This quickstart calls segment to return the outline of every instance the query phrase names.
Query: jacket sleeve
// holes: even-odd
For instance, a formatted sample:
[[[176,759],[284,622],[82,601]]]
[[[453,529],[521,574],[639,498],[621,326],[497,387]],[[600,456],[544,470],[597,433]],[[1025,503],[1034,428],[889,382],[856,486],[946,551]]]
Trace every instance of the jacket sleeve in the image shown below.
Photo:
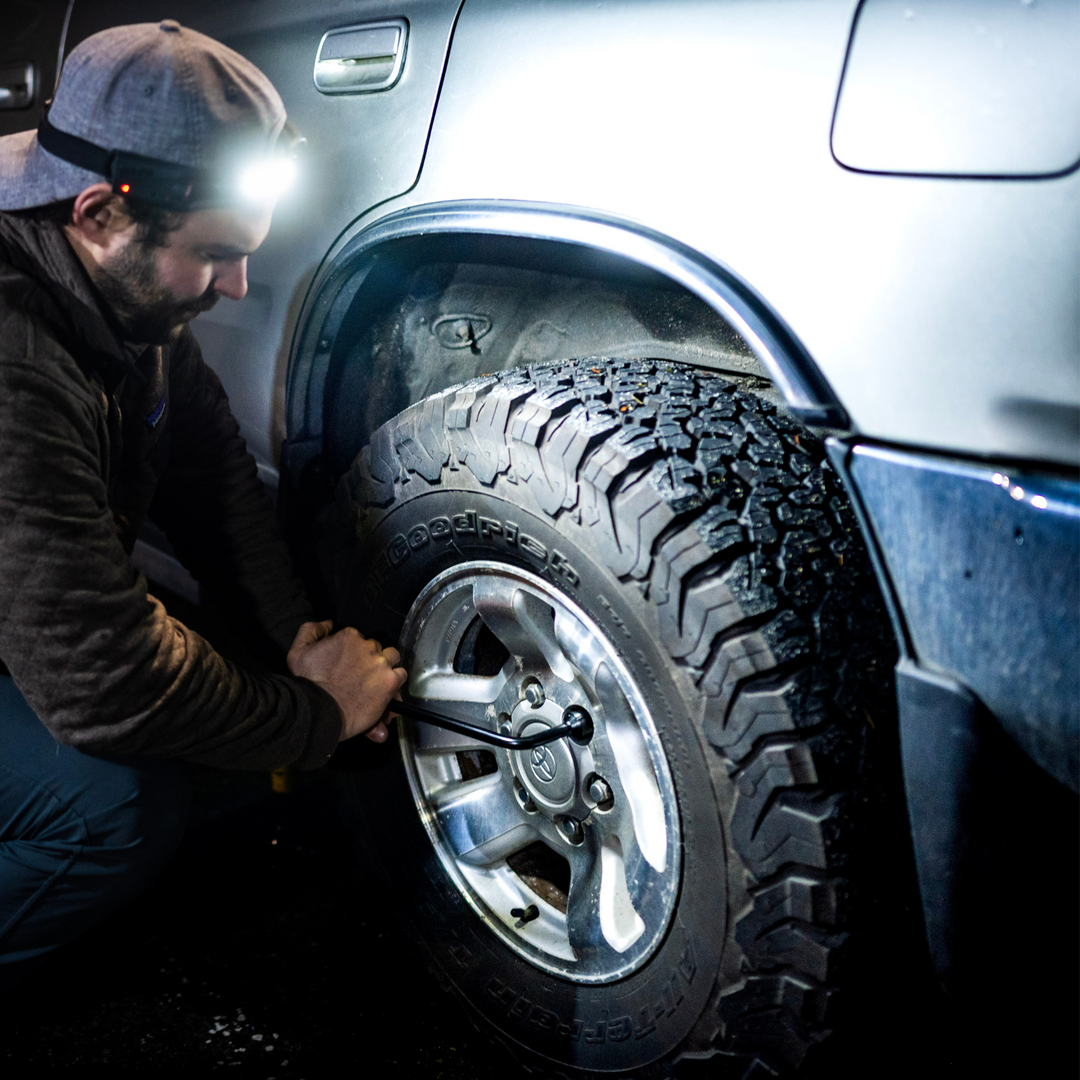
[[[206,366],[190,328],[184,327],[171,349],[169,379],[169,462],[159,479],[149,516],[165,533],[181,561],[229,617],[264,633],[278,648],[282,660],[302,623],[314,616],[305,592],[293,572],[271,502],[257,474],[256,464],[246,447],[218,376]]]
[[[341,715],[333,699],[313,683],[281,675],[256,676],[235,666],[214,651],[204,639],[165,613],[130,563],[119,540],[102,473],[107,401],[60,347],[24,316],[21,320],[9,311],[0,329],[4,339],[0,367],[0,655],[33,709],[58,740],[97,753],[175,757],[230,768],[272,768],[291,763],[314,767],[330,757],[340,734]]]

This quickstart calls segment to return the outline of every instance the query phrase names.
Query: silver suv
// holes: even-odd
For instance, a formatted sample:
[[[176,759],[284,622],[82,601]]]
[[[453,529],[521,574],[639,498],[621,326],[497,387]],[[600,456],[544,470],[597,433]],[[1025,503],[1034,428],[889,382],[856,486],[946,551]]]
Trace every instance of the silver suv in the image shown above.
[[[1074,0],[603,0],[250,0],[175,0],[166,14],[229,43],[270,75],[308,144],[300,182],[250,266],[250,296],[205,314],[194,324],[316,592],[340,620],[404,645],[413,702],[515,740],[539,734],[584,709],[594,734],[517,749],[403,720],[393,750],[341,778],[344,797],[441,979],[532,1068],[662,1078],[706,1060],[738,1077],[797,1070],[843,1015],[838,992],[874,984],[875,946],[901,903],[908,831],[894,826],[900,764],[929,947],[941,979],[959,993],[982,980],[1009,908],[1017,846],[1001,852],[1003,803],[1013,827],[1029,792],[1078,788],[1080,493],[1080,5]],[[33,126],[60,56],[104,26],[146,19],[144,3],[71,1],[8,6],[0,72],[0,132]],[[161,536],[148,533],[137,550],[148,575],[179,593],[198,594]]]

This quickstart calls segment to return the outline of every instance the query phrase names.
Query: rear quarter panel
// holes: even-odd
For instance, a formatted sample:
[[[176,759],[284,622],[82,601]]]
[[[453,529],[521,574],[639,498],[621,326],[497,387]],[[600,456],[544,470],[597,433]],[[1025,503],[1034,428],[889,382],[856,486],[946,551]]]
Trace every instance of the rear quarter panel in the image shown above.
[[[525,4],[467,0],[458,23],[421,180],[405,199],[391,200],[379,212],[419,203],[479,199],[509,199],[601,210],[657,229],[726,264],[750,283],[794,329],[840,397],[859,431],[881,439],[981,455],[1039,459],[1070,464],[1080,462],[1080,176],[1036,181],[952,180],[865,175],[841,167],[830,154],[830,124],[856,4],[853,0],[653,3],[646,0],[606,0],[601,4],[546,0]]]

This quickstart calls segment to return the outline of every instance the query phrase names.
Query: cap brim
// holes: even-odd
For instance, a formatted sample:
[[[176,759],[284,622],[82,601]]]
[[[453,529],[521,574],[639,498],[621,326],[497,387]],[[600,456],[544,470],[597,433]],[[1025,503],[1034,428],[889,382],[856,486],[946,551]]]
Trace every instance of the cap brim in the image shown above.
[[[90,186],[105,180],[103,176],[70,164],[42,149],[38,144],[36,128],[0,137],[0,210],[18,210],[41,206],[71,198]]]

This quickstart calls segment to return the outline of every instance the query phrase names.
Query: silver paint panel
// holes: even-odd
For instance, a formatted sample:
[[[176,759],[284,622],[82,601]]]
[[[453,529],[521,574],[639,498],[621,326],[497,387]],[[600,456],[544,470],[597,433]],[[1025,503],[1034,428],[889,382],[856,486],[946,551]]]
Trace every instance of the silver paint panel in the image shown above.
[[[419,204],[501,199],[581,207],[649,227],[734,270],[779,314],[816,363],[858,430],[888,441],[984,455],[1080,463],[1080,181],[1076,173],[1049,181],[968,181],[865,175],[843,169],[830,154],[830,127],[856,0],[687,1],[608,0],[600,7],[561,0],[521,4],[468,0],[462,11],[426,158],[425,142],[457,6],[456,0],[405,0],[401,3],[325,0],[298,7],[287,0],[222,4],[179,0],[171,14],[238,47],[269,72],[308,141],[311,172],[298,200],[282,206],[267,244],[251,261],[252,295],[238,305],[225,301],[195,322],[196,332],[225,383],[247,439],[262,462],[273,462],[284,431],[284,375],[291,339],[309,280],[344,228]],[[321,35],[334,26],[400,17],[410,20],[409,55],[399,84],[385,94],[322,96],[312,86],[309,67]],[[75,5],[70,45],[103,25],[146,18],[144,4]]]

